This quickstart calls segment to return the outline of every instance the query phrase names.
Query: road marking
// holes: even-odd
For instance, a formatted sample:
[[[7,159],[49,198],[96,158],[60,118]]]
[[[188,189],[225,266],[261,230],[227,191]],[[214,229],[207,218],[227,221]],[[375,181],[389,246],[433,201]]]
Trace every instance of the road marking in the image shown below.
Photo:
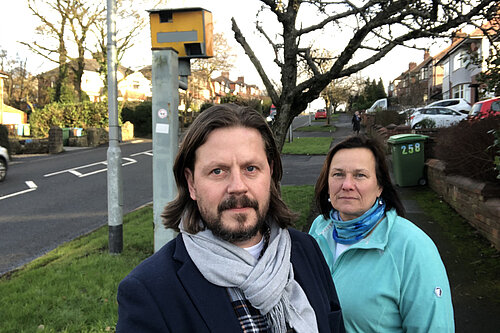
[[[30,192],[34,191],[37,189],[37,185],[32,181],[27,181],[25,182],[29,189],[17,192],[3,196],[0,197],[0,200],[7,199],[7,198],[19,195]]]
[[[153,156],[153,151],[151,150],[146,151],[132,154],[129,156],[133,156],[144,155]]]
[[[69,173],[74,175],[80,178],[85,177],[99,173],[107,171],[107,168],[105,168],[90,172],[86,173],[82,173],[75,170],[80,170],[86,168],[92,167],[98,165],[103,165],[107,166],[107,161],[100,161],[102,162],[98,162],[78,167],[67,169],[44,175],[44,177],[49,177],[65,173]],[[126,166],[132,164],[137,163],[137,161],[131,158],[124,157],[121,159],[126,161],[128,162],[122,163],[122,166]]]

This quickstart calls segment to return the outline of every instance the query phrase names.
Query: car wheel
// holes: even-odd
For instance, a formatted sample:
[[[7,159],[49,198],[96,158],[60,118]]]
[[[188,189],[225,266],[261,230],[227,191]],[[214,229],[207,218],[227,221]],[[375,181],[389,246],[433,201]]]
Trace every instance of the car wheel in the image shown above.
[[[418,184],[422,186],[423,186],[427,184],[427,180],[425,178],[421,178],[418,180]]]
[[[414,129],[421,129],[422,128],[422,124],[420,122],[416,124],[411,128]]]
[[[7,165],[5,160],[1,159],[0,160],[0,182],[4,180],[6,178],[7,170]]]

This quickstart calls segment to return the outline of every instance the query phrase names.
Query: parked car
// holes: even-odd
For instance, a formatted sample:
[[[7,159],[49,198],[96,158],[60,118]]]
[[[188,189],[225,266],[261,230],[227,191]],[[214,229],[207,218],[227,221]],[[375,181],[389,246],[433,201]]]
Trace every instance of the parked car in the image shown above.
[[[436,128],[443,127],[448,127],[453,125],[468,117],[466,115],[447,107],[425,107],[419,109],[410,116],[410,125],[412,129],[419,128],[423,128],[426,119],[430,120],[434,122]]]
[[[7,149],[1,146],[0,147],[0,182],[2,181],[6,178],[9,160],[9,157]]]
[[[500,115],[500,97],[493,98],[478,102],[473,105],[469,113],[469,118],[476,119],[481,119],[485,118],[489,116],[493,116]]]
[[[405,119],[405,122],[408,126],[410,122],[410,117],[416,112],[420,109],[418,108],[407,108],[409,109],[405,109],[397,112],[399,113],[397,114],[404,115]]]
[[[267,121],[270,126],[274,121],[276,113],[276,109],[272,110],[272,108],[270,114],[267,118],[266,116],[266,121]]]
[[[325,119],[327,118],[327,114],[326,109],[320,109],[316,111],[315,116],[315,120],[320,119]]]
[[[446,99],[434,102],[427,105],[426,107],[447,107],[464,114],[468,115],[470,110],[471,110],[471,106],[469,102],[462,98],[453,98],[451,99]]]

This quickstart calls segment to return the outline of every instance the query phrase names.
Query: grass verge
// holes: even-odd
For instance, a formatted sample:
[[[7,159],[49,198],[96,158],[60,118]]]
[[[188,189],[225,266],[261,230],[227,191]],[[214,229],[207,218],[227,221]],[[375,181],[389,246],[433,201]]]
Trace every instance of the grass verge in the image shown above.
[[[301,186],[282,186],[282,196],[284,200],[291,209],[295,212],[299,214],[299,217],[295,224],[296,229],[301,231],[308,232],[310,224],[308,223],[308,219],[311,212],[311,206],[314,199],[314,185],[303,185]]]
[[[336,127],[332,125],[312,125],[310,126],[305,126],[297,128],[293,131],[300,132],[334,132],[336,129]]]
[[[132,268],[152,253],[153,243],[153,214],[150,206],[124,216],[124,252],[120,255],[109,255],[108,250],[108,240],[107,227],[100,228],[95,232],[64,244],[45,255],[35,260],[22,269],[2,277],[0,281],[0,293],[2,300],[0,307],[0,332],[8,333],[31,332],[113,332],[117,319],[116,291],[119,281],[128,274]]]
[[[303,137],[299,138],[295,138],[292,142],[285,142],[282,150],[282,154],[290,154],[313,155],[326,155],[329,149],[333,138],[331,137]]]
[[[447,253],[441,253],[450,273],[450,280],[454,280],[456,291],[465,293],[469,295],[474,295],[478,298],[486,297],[491,299],[500,306],[500,266],[499,253],[486,239],[452,208],[433,191],[427,188],[420,191],[412,191],[412,197],[439,228],[438,234],[441,240],[436,240],[436,244],[440,241],[445,243],[447,247]]]
[[[114,332],[117,319],[117,310],[116,293],[119,282],[139,263],[152,254],[153,244],[153,216],[152,207],[148,206],[126,215],[124,219],[124,252],[120,255],[109,255],[108,250],[108,238],[107,227],[103,227],[90,234],[66,243],[15,272],[0,277],[0,332],[5,333],[40,332],[81,332],[85,333],[104,332]],[[300,230],[306,225],[314,190],[313,186],[284,186],[282,190],[284,199],[291,209],[300,215],[295,227]]]

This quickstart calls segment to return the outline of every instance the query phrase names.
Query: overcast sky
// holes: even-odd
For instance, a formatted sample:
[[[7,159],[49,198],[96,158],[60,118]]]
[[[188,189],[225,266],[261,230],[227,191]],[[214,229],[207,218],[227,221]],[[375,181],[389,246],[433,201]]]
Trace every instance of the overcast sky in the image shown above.
[[[257,34],[254,28],[255,15],[261,3],[256,0],[235,1],[231,0],[173,0],[169,3],[168,8],[187,7],[201,7],[211,11],[213,15],[215,32],[223,32],[226,38],[238,56],[235,68],[231,73],[231,79],[235,79],[239,76],[245,76],[245,83],[262,85],[260,78],[240,46],[234,39],[231,29],[230,19],[234,16],[240,28],[249,41],[257,40]],[[0,22],[0,47],[7,50],[9,57],[15,57],[17,53],[24,58],[28,58],[28,69],[35,74],[54,68],[55,64],[35,55],[17,41],[32,41],[35,37],[34,30],[38,24],[38,19],[32,16],[26,4],[26,0],[0,0],[0,8],[2,8],[2,18]],[[408,63],[412,61],[418,63],[423,61],[423,51],[401,48],[395,50],[376,64],[369,67],[361,74],[372,79],[382,78],[385,85],[403,72],[408,69]],[[123,64],[133,68],[147,65],[151,63],[151,47],[148,26],[141,39],[124,59]],[[262,56],[261,60],[269,71],[274,80],[279,81],[279,72],[273,66],[271,54],[267,56]],[[266,45],[252,44],[255,52],[265,54]],[[136,9],[145,11],[152,8],[145,5]],[[431,48],[431,55],[435,54]]]

